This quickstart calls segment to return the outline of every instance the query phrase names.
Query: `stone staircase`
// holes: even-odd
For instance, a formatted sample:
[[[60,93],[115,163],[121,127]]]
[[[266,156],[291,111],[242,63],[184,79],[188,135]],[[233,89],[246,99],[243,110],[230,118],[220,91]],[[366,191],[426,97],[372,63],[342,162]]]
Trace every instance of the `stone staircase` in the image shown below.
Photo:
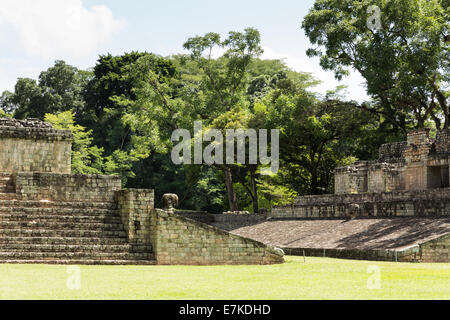
[[[156,264],[151,246],[128,243],[126,234],[115,202],[67,202],[29,201],[18,199],[15,193],[11,175],[0,173],[0,263],[31,263],[54,264],[102,264],[121,265],[130,264],[141,265]]]

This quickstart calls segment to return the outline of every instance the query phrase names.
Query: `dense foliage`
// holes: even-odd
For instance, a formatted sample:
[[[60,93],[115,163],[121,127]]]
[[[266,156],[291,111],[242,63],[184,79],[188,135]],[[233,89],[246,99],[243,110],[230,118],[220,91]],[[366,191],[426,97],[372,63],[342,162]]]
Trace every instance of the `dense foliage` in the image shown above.
[[[431,0],[374,1],[381,9],[381,28],[372,31],[367,25],[369,1],[317,0],[302,25],[315,48],[308,50],[309,56],[321,56],[321,64],[325,69],[334,70],[339,79],[351,68],[358,70],[367,82],[367,91],[374,99],[363,103],[345,100],[338,87],[323,97],[316,94],[313,90],[318,81],[309,74],[292,70],[281,60],[261,60],[260,32],[250,27],[241,32],[230,32],[224,40],[216,32],[190,38],[183,44],[189,54],[164,57],[144,52],[131,52],[119,56],[101,55],[91,71],[80,70],[61,61],[40,74],[38,81],[26,78],[18,79],[14,92],[5,91],[0,97],[0,116],[29,117],[44,119],[57,128],[70,130],[74,133],[72,171],[79,173],[121,174],[126,187],[155,188],[157,204],[164,192],[178,193],[182,208],[219,212],[227,210],[252,210],[269,209],[272,205],[289,203],[297,195],[333,193],[333,169],[360,159],[375,159],[381,143],[403,139],[407,130],[416,127],[428,126],[438,130],[447,129],[450,123],[448,100],[448,39],[449,1]],[[176,165],[172,162],[170,152],[174,144],[170,135],[177,128],[188,129],[193,138],[194,121],[202,120],[203,130],[214,127],[223,133],[228,129],[280,129],[280,169],[275,175],[261,175],[262,164],[208,164]],[[212,52],[223,52],[222,56],[213,59]]]

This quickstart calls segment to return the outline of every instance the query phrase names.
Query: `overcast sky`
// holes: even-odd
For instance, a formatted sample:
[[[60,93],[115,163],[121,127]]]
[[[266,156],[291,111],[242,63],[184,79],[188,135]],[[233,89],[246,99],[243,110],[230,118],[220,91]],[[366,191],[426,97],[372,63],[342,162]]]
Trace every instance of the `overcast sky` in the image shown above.
[[[27,77],[37,79],[40,72],[53,65],[55,60],[62,60],[81,69],[86,69],[94,66],[99,54],[111,53],[116,55],[133,51],[147,51],[162,55],[183,53],[182,45],[187,38],[209,32],[217,32],[225,36],[229,30],[241,31],[247,27],[257,28],[261,33],[264,52],[263,58],[274,59],[284,59],[289,66],[297,71],[310,72],[323,83],[314,89],[322,94],[338,85],[348,85],[347,98],[360,101],[367,99],[364,87],[364,81],[358,74],[353,73],[341,82],[336,81],[332,73],[323,71],[320,67],[317,59],[308,58],[304,52],[309,46],[309,42],[300,26],[302,20],[314,3],[314,0],[229,0],[225,1],[203,0],[167,0],[161,1],[123,0],[1,0],[0,13],[0,93],[4,90],[13,90],[17,77]]]

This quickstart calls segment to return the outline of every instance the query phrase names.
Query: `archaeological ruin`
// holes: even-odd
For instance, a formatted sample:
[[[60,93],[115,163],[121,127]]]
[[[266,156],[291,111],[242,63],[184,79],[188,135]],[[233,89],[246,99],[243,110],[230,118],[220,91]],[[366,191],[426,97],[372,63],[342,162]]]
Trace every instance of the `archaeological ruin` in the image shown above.
[[[54,130],[51,125],[35,119],[17,120],[2,118],[0,122],[0,263],[91,264],[176,264],[197,265],[220,264],[264,264],[283,263],[283,254],[340,258],[408,262],[450,262],[450,131],[439,132],[433,140],[426,129],[408,133],[407,141],[381,145],[378,161],[357,161],[353,165],[335,170],[335,194],[301,196],[291,205],[273,207],[271,211],[259,214],[250,214],[244,211],[213,214],[206,212],[177,209],[178,197],[173,194],[164,194],[162,209],[154,208],[154,191],[145,189],[123,189],[120,176],[87,175],[71,174],[71,131]]]
[[[19,120],[0,118],[0,263],[88,264],[184,264],[188,265],[231,264],[271,264],[284,262],[283,251],[254,240],[237,235],[191,218],[175,210],[176,195],[165,195],[163,209],[154,209],[154,190],[122,189],[120,176],[87,175],[71,174],[71,153],[72,135],[70,131],[56,130],[49,124],[35,119]]]
[[[350,166],[335,169],[335,194],[298,197],[292,205],[274,207],[268,216],[269,221],[233,230],[234,233],[238,234],[280,247],[288,254],[310,255],[375,260],[431,262],[450,262],[450,187],[449,183],[450,149],[450,131],[438,132],[435,139],[431,139],[428,130],[417,130],[408,134],[407,141],[381,145],[378,161],[359,161]]]

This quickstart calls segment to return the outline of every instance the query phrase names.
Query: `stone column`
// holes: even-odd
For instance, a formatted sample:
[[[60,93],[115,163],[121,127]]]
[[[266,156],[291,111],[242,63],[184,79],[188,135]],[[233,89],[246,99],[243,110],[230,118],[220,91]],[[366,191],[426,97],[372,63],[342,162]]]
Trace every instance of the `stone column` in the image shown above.
[[[116,199],[124,227],[130,243],[143,244],[151,244],[150,235],[150,215],[151,211],[154,207],[154,190],[150,189],[128,189],[124,190],[116,191]]]

